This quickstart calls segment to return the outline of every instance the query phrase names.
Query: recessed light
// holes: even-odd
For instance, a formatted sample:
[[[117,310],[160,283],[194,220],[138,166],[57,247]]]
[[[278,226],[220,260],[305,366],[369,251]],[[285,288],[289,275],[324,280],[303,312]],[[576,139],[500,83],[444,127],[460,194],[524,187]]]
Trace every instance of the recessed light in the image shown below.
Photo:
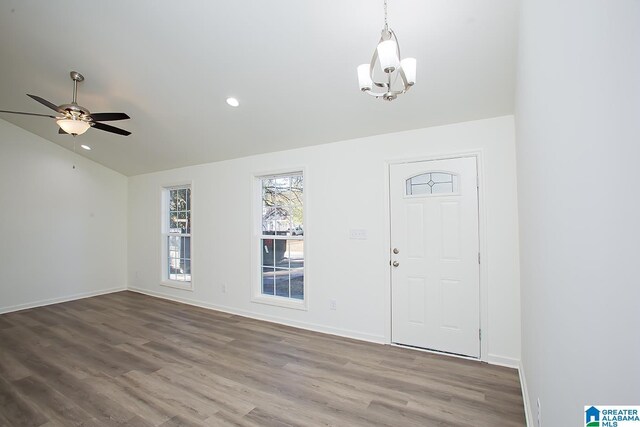
[[[91,147],[87,145],[82,144],[81,147],[82,148],[86,150],[91,150]]]
[[[237,107],[239,106],[239,102],[236,98],[230,97],[226,99],[227,104],[233,107]]]

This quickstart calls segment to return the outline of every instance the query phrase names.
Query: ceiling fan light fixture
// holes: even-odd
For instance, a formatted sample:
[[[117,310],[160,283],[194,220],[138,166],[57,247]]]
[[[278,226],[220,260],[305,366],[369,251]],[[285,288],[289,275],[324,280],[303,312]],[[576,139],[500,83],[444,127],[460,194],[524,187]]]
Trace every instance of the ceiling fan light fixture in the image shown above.
[[[76,119],[60,119],[56,121],[60,128],[68,134],[75,135],[80,135],[86,132],[90,128],[90,124],[84,121]]]

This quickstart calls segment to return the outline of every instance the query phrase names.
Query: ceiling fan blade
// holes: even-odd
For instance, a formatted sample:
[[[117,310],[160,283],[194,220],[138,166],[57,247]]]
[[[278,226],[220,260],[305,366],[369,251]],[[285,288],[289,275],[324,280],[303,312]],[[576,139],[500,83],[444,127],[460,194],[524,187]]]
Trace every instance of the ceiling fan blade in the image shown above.
[[[112,121],[130,119],[130,118],[127,114],[123,113],[116,113],[111,112],[107,113],[94,113],[89,116],[96,122],[107,121]]]
[[[27,94],[27,96],[28,96],[51,109],[60,113],[64,113],[64,111],[54,104],[40,97],[35,95]]]
[[[55,119],[56,117],[51,115],[39,114],[35,113],[21,112],[4,110],[0,110],[0,113],[4,113],[17,114],[24,115],[37,116],[53,118]]]
[[[94,122],[91,127],[98,129],[109,132],[114,133],[125,136],[127,136],[131,134],[131,132],[118,128],[113,126],[98,122]]]

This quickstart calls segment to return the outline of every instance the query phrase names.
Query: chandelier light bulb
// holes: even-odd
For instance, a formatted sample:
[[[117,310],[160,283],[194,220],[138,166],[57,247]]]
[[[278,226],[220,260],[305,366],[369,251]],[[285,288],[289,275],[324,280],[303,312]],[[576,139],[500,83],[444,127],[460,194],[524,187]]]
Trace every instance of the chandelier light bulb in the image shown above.
[[[358,74],[359,86],[362,91],[367,90],[372,90],[372,80],[370,74],[370,64],[360,64],[357,69]]]
[[[401,61],[401,67],[403,71],[408,84],[411,86],[415,84],[416,78],[416,58],[406,58]]]
[[[391,40],[387,40],[380,43],[377,47],[378,56],[380,60],[380,64],[382,68],[385,73],[391,73],[395,71],[399,66],[400,62],[397,53],[397,45],[395,41]]]

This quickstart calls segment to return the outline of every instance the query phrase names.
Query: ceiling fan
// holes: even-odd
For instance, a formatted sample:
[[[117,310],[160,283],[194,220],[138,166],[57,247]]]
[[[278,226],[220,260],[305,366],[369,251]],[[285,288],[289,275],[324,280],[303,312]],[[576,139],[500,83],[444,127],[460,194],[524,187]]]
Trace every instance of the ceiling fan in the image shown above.
[[[90,127],[101,130],[125,136],[131,135],[131,132],[100,122],[107,121],[112,121],[130,119],[128,115],[124,113],[115,113],[111,112],[103,113],[90,113],[88,109],[77,104],[77,88],[78,82],[84,81],[84,77],[76,71],[71,71],[70,76],[73,81],[73,101],[69,104],[63,104],[58,106],[36,95],[26,94],[31,98],[51,109],[57,112],[58,116],[42,114],[23,112],[0,110],[0,113],[6,113],[46,117],[53,118],[60,127],[58,133],[63,134],[70,134],[74,136],[80,135],[87,131]]]

